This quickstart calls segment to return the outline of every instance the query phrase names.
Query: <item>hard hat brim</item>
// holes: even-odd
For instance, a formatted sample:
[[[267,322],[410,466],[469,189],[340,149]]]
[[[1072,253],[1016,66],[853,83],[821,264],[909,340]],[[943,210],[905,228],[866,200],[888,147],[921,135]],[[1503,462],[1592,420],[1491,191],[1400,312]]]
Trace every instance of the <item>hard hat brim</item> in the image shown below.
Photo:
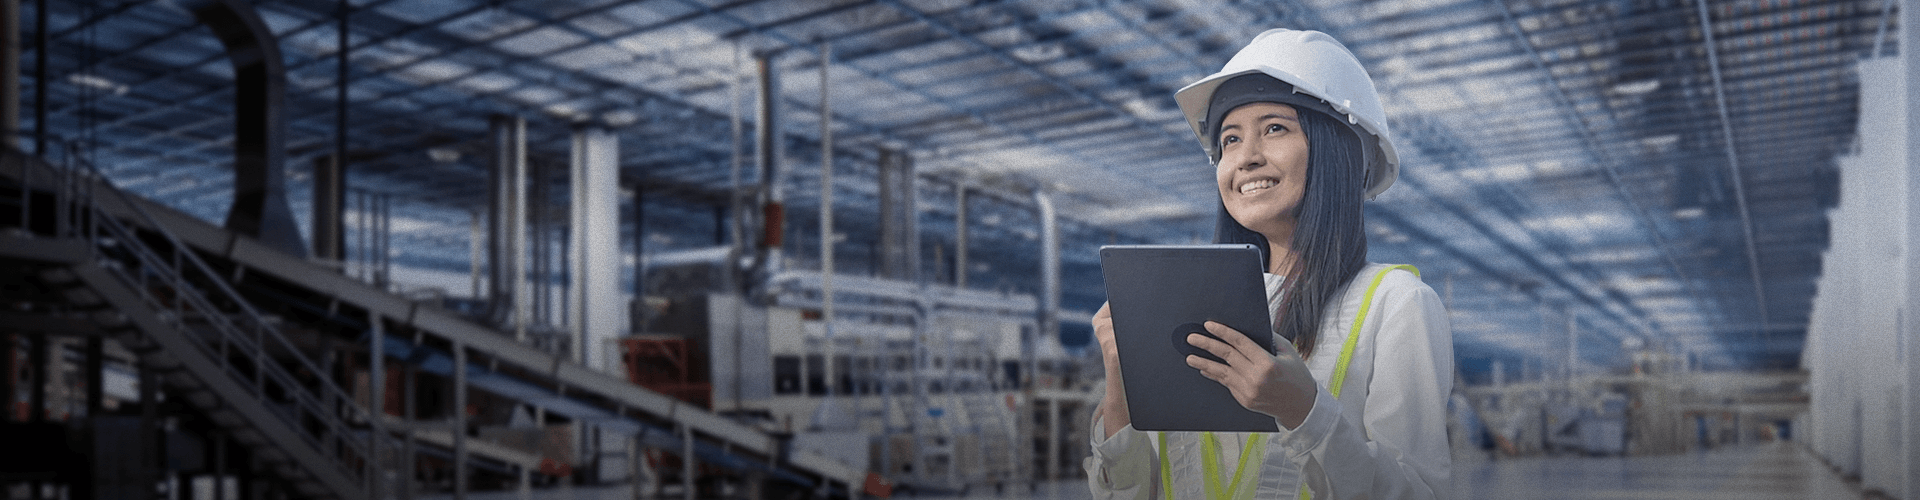
[[[1364,198],[1371,199],[1390,187],[1397,179],[1399,162],[1391,141],[1386,136],[1386,125],[1352,112],[1345,103],[1329,101],[1323,89],[1312,86],[1308,80],[1283,70],[1263,65],[1256,65],[1250,68],[1216,73],[1184,87],[1175,93],[1176,103],[1183,111],[1194,137],[1211,162],[1218,162],[1218,150],[1209,137],[1211,131],[1206,123],[1215,92],[1221,84],[1235,77],[1255,73],[1264,74],[1293,86],[1295,94],[1304,94],[1323,104],[1351,126],[1366,147],[1364,154],[1368,171]]]

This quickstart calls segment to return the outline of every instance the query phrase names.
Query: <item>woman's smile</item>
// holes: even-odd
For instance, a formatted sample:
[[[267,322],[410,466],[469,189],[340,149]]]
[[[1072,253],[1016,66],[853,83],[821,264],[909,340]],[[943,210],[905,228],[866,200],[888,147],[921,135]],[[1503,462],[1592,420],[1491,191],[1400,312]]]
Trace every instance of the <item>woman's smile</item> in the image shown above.
[[[1261,190],[1272,187],[1278,184],[1278,181],[1270,178],[1254,179],[1249,182],[1242,184],[1239,190],[1242,195],[1248,195]]]

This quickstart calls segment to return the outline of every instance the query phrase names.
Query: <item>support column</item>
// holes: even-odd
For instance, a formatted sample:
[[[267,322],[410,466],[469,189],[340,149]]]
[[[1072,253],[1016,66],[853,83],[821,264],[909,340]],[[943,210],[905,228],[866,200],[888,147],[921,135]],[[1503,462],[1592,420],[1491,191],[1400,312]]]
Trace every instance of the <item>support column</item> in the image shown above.
[[[320,156],[314,159],[312,185],[312,219],[313,223],[312,236],[313,257],[325,262],[339,263],[345,256],[345,248],[343,211],[345,204],[345,173],[344,162],[338,154]]]
[[[4,380],[4,385],[0,387],[0,422],[12,422],[16,419],[17,401],[18,367],[15,363],[17,359],[16,335],[10,334],[0,334],[0,374],[0,380]]]
[[[839,377],[834,361],[837,357],[835,294],[835,270],[834,186],[831,102],[829,70],[831,58],[831,45],[823,42],[820,47],[820,105],[821,113],[820,128],[822,153],[821,158],[819,225],[822,314],[821,321],[825,335],[825,365],[826,394],[830,401],[836,394]],[[855,425],[858,429],[858,419],[864,408],[855,404]],[[745,340],[737,338],[733,341],[737,345]],[[736,358],[734,365],[738,369],[740,361]]]
[[[1905,307],[1900,315],[1903,321],[1897,334],[1906,337],[1903,365],[1906,377],[1905,410],[1902,414],[1905,440],[1904,447],[1905,470],[1910,471],[1904,477],[1904,493],[1896,496],[1909,499],[1920,497],[1920,474],[1911,473],[1920,467],[1920,393],[1920,355],[1915,352],[1920,343],[1920,319],[1914,319],[1920,312],[1920,291],[1913,290],[1913,286],[1920,283],[1920,229],[1913,224],[1920,219],[1920,188],[1920,152],[1920,0],[1904,0],[1901,6],[1899,56],[1905,67],[1905,117],[1906,189],[1906,231],[1904,244],[1906,265]],[[1796,435],[1806,432],[1796,428]]]
[[[137,468],[135,484],[151,485],[162,479],[161,441],[159,436],[162,431],[157,402],[160,382],[159,378],[152,368],[150,360],[144,355],[135,361],[138,379],[139,407],[139,435],[141,456],[135,459]]]
[[[693,431],[690,426],[683,423],[678,425],[679,431],[683,439],[682,458],[682,470],[681,477],[683,488],[683,499],[688,500],[694,500],[696,491],[695,475],[696,471],[695,442]]]
[[[103,391],[104,375],[104,339],[99,336],[88,336],[85,341],[85,350],[84,371],[86,411],[87,418],[94,419],[100,417],[103,411],[104,396]]]
[[[386,409],[385,405],[386,385],[384,351],[385,333],[383,319],[378,314],[369,312],[370,333],[369,350],[369,435],[368,446],[369,454],[365,468],[371,494],[374,499],[387,499],[388,482],[385,477],[388,471],[384,463],[382,444],[387,438],[385,426]]]
[[[43,422],[47,421],[46,406],[46,389],[48,373],[50,342],[47,336],[43,334],[33,334],[28,336],[29,342],[28,360],[30,373],[31,385],[29,392],[28,412],[26,417],[29,422]]]
[[[417,470],[416,432],[418,428],[417,399],[417,372],[413,364],[404,364],[403,369],[403,414],[405,435],[403,444],[400,489],[400,498],[404,500],[413,500],[414,481]]]
[[[20,137],[15,134],[21,130],[20,121],[21,102],[20,59],[23,52],[21,33],[20,1],[0,1],[0,130],[4,135],[5,144],[16,147],[20,146]]]
[[[453,496],[455,500],[466,500],[468,487],[468,448],[466,439],[468,392],[467,382],[468,358],[465,345],[457,342],[452,345],[453,355],[453,417],[450,430],[454,446],[453,466],[454,470],[454,487]]]
[[[595,370],[609,371],[606,352],[612,340],[627,329],[624,322],[629,302],[622,291],[620,270],[622,253],[620,244],[618,137],[605,129],[589,128],[574,132],[571,176],[570,260],[569,325],[578,344],[577,352],[583,364]]]
[[[1061,460],[1062,445],[1061,440],[1064,433],[1060,430],[1061,418],[1060,400],[1056,398],[1049,398],[1046,403],[1047,413],[1046,462],[1045,469],[1048,481],[1055,481],[1061,478],[1059,468]]]
[[[954,283],[956,288],[964,289],[967,285],[968,271],[969,224],[968,209],[968,195],[969,187],[964,181],[955,185],[956,206],[955,237]]]

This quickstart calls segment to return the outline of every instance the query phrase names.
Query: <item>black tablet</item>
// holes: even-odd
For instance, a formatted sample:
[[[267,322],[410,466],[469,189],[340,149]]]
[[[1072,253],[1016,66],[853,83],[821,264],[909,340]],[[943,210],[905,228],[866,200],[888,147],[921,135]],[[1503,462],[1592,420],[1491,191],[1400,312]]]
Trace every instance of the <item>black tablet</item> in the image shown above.
[[[1147,431],[1273,432],[1279,429],[1274,418],[1242,407],[1226,388],[1187,365],[1184,358],[1191,353],[1215,359],[1211,354],[1190,345],[1185,340],[1189,333],[1208,335],[1202,324],[1211,319],[1238,330],[1272,353],[1273,339],[1259,249],[1251,245],[1119,245],[1100,248],[1101,263],[1132,426]]]

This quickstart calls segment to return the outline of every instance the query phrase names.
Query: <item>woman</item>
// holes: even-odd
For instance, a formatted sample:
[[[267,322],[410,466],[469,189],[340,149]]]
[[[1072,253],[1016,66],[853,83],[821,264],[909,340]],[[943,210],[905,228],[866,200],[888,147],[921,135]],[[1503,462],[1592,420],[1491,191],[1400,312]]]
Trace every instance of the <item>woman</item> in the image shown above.
[[[1290,334],[1295,343],[1275,342],[1276,353],[1267,353],[1241,333],[1211,321],[1204,326],[1221,341],[1191,334],[1187,341],[1224,359],[1225,364],[1190,355],[1187,364],[1227,388],[1244,407],[1274,417],[1282,430],[1274,433],[1145,432],[1131,428],[1108,308],[1104,307],[1092,319],[1107,369],[1106,397],[1094,414],[1093,453],[1085,465],[1096,498],[1169,499],[1234,498],[1445,498],[1452,484],[1444,414],[1453,371],[1450,327],[1442,303],[1411,267],[1367,264],[1362,202],[1386,189],[1397,175],[1397,162],[1373,85],[1349,50],[1320,32],[1277,29],[1260,34],[1217,73],[1178,91],[1176,98],[1213,163],[1221,204],[1216,240],[1221,243],[1252,243],[1265,250],[1267,288],[1276,338]]]

